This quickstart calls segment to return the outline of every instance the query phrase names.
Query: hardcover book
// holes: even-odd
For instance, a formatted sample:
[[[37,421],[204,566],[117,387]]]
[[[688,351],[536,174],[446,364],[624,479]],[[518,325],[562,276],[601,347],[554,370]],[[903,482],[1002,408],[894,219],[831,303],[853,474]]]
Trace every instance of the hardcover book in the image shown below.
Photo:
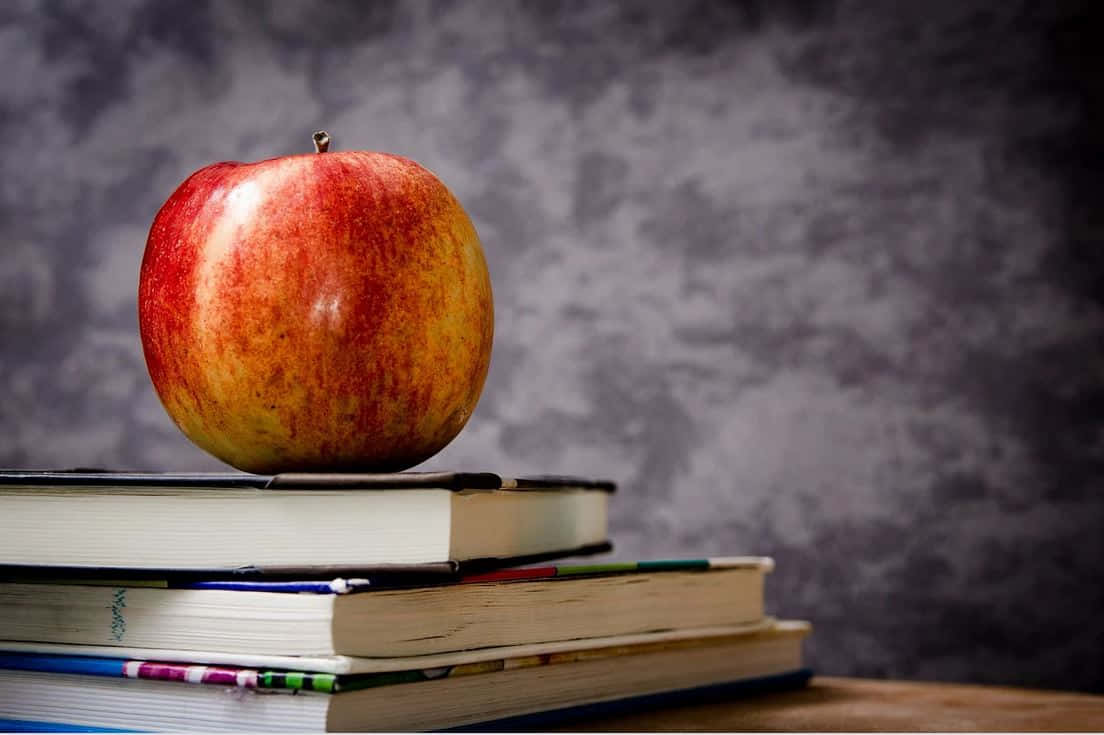
[[[0,583],[0,608],[5,616],[1,635],[8,640],[192,650],[216,649],[236,653],[302,655],[405,656],[674,629],[753,624],[764,619],[764,575],[773,567],[770,558],[737,557],[717,559],[652,561],[621,564],[565,565],[505,570],[462,577],[456,583],[388,588],[389,578],[286,581],[77,580],[77,585],[39,577]]]
[[[611,482],[565,477],[508,478],[490,473],[308,474],[252,475],[241,473],[178,474],[0,471],[0,565],[27,573],[47,567],[83,571],[107,568],[144,571],[171,570],[178,574],[332,574],[352,571],[457,573],[457,563],[492,566],[607,549],[607,498],[614,488]]]
[[[802,665],[801,642],[810,629],[805,622],[779,622],[747,629],[729,628],[695,634],[679,631],[403,659],[347,659],[341,667],[332,659],[291,659],[299,668],[287,668],[288,659],[253,657],[252,664],[227,662],[220,664],[82,655],[91,649],[56,646],[51,654],[31,651],[29,646],[0,653],[0,727],[58,729],[75,726],[127,730],[313,731],[418,730],[462,727],[645,696],[700,693],[703,688],[804,684],[810,673]]]

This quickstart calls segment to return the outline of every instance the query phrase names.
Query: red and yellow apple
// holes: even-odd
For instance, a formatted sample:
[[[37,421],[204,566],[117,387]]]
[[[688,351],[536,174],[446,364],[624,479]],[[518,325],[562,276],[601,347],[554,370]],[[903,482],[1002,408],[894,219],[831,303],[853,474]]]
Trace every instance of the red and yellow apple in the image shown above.
[[[138,300],[142,344],[152,382],[168,414],[188,438],[218,458],[247,472],[399,471],[438,453],[463,428],[478,401],[489,366],[493,333],[492,290],[481,244],[468,215],[440,179],[414,161],[392,154],[360,151],[327,152],[328,136],[317,133],[317,152],[250,163],[217,163],[195,172],[167,199],[152,224],[141,267]]]

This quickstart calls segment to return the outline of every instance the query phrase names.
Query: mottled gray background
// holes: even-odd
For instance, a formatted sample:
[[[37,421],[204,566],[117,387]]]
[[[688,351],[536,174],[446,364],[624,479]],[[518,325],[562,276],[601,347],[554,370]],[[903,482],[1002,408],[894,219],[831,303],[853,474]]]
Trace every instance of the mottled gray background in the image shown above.
[[[438,172],[470,211],[483,239],[495,284],[497,328],[492,370],[479,408],[462,436],[424,467],[593,474],[618,480],[612,530],[621,557],[754,553],[776,556],[770,599],[775,612],[815,620],[811,659],[820,672],[1104,689],[1104,496],[1104,308],[1101,301],[1101,116],[1089,63],[1102,41],[1096,24],[1073,4],[705,2],[628,3],[6,2],[0,5],[0,465],[27,467],[99,466],[156,470],[221,469],[174,429],[151,390],[137,338],[134,289],[145,236],[157,207],[189,172],[215,160],[250,160],[310,150],[310,131],[325,126],[339,148],[380,149],[408,154]]]

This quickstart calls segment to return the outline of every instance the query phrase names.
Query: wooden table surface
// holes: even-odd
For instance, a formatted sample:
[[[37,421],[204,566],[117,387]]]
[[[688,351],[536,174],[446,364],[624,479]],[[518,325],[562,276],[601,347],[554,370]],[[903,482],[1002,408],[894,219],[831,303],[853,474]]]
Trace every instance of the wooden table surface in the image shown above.
[[[900,682],[815,676],[807,688],[717,702],[641,712],[635,714],[573,722],[562,730],[579,731],[938,731],[1104,731],[1104,696],[1072,693],[974,685]]]

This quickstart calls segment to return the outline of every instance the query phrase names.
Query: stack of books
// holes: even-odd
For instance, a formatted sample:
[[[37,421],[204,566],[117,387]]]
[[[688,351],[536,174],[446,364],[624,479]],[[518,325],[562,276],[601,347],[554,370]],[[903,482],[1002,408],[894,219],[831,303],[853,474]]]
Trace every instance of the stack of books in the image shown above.
[[[810,675],[800,654],[808,623],[774,620],[764,609],[764,581],[772,562],[761,557],[539,566],[548,559],[608,551],[607,512],[612,483],[560,477],[510,479],[487,473],[407,473],[380,475],[123,474],[91,472],[0,472],[0,730],[155,730],[340,731],[535,727],[573,716],[804,684]]]

